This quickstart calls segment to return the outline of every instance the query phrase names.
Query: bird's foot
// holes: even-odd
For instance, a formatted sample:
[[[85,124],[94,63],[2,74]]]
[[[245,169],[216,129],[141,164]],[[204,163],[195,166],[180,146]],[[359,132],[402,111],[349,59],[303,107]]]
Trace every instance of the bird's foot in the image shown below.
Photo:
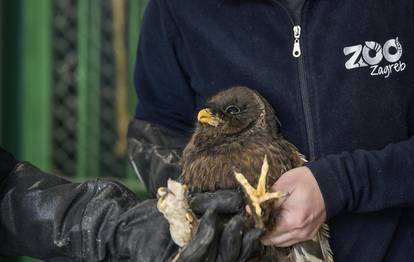
[[[250,208],[256,224],[256,227],[263,228],[264,226],[261,218],[263,213],[261,206],[264,203],[271,200],[282,198],[288,194],[281,192],[267,192],[266,187],[266,183],[269,167],[267,159],[267,155],[265,155],[261,170],[261,172],[258,183],[257,188],[254,188],[248,181],[243,174],[234,171],[235,179],[240,183],[248,201],[248,204]]]
[[[168,221],[170,226],[170,233],[173,240],[179,247],[185,247],[192,239],[198,227],[198,220],[194,213],[191,210],[188,203],[188,190],[187,186],[170,179],[168,181],[168,187],[162,187],[158,189],[157,194],[158,199],[157,206],[158,209]]]

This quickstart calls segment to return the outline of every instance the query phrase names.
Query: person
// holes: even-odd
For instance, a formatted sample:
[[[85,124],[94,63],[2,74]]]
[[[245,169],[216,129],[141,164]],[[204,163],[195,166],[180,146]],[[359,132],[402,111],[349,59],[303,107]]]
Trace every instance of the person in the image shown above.
[[[46,174],[29,163],[17,161],[12,155],[0,147],[0,256],[29,256],[49,261],[170,261],[178,256],[177,261],[245,261],[257,255],[262,248],[258,241],[262,231],[245,227],[245,219],[239,214],[243,201],[239,192],[223,191],[194,195],[190,200],[191,208],[201,216],[199,228],[192,241],[182,251],[175,245],[170,236],[168,222],[157,209],[155,199],[139,201],[133,193],[116,181],[103,179],[81,183],[73,183],[63,178]]]
[[[330,226],[330,241],[336,261],[411,261],[414,254],[414,91],[411,84],[414,73],[414,9],[412,0],[404,0],[397,3],[381,0],[348,1],[292,0],[215,0],[201,1],[179,0],[151,0],[148,5],[142,26],[135,71],[136,92],[139,98],[135,118],[129,126],[129,154],[138,175],[152,193],[170,177],[176,177],[180,174],[179,163],[181,152],[193,128],[197,112],[208,98],[222,89],[237,85],[243,85],[255,89],[265,97],[275,109],[282,124],[282,134],[299,148],[309,161],[308,165],[288,171],[273,185],[273,190],[291,193],[285,201],[274,205],[282,210],[277,227],[261,238],[263,244],[284,247],[312,238],[325,220]]]

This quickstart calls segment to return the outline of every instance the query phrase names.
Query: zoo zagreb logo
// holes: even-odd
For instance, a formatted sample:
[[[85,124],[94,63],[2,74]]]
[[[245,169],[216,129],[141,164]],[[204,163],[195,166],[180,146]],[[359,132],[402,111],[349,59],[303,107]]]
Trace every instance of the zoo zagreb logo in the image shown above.
[[[360,45],[348,46],[343,49],[345,56],[351,55],[345,64],[346,69],[351,70],[357,68],[370,67],[371,71],[371,76],[382,76],[387,79],[393,72],[400,72],[406,70],[406,63],[402,62],[401,59],[403,52],[402,46],[397,37],[394,39],[387,40],[383,45],[373,41],[366,41],[364,46]],[[381,63],[386,62],[388,63]]]

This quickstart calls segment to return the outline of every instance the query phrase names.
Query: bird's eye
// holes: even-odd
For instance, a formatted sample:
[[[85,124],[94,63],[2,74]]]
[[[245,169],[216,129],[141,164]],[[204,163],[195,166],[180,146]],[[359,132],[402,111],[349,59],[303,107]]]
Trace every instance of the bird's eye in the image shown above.
[[[240,113],[241,112],[240,108],[234,105],[228,105],[230,106],[226,107],[225,112],[226,112],[233,115],[236,114]]]

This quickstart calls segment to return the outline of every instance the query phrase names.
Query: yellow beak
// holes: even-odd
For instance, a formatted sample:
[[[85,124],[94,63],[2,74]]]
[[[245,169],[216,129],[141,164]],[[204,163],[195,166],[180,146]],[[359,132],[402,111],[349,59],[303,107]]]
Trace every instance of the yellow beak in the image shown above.
[[[199,122],[203,124],[208,124],[212,126],[218,126],[219,122],[220,122],[218,118],[214,117],[210,109],[206,108],[201,110],[200,110],[197,117]]]

